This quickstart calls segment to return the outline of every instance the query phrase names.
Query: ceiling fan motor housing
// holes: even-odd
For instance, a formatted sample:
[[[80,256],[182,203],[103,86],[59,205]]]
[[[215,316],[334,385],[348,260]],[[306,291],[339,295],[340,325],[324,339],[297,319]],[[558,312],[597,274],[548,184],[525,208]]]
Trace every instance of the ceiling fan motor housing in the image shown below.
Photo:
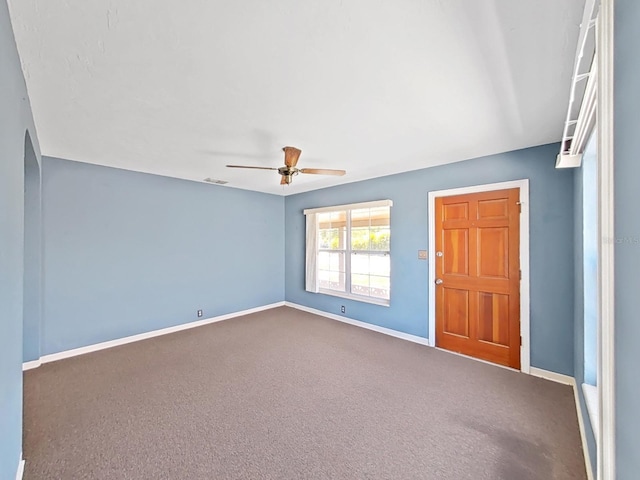
[[[290,184],[292,180],[293,175],[295,175],[298,173],[298,169],[294,167],[283,166],[283,167],[278,168],[278,172],[282,175],[286,184]]]
[[[281,177],[281,184],[291,184],[293,176],[300,174],[298,173],[309,174],[338,175],[343,175],[347,172],[345,170],[306,168],[298,169],[296,166],[302,150],[288,146],[282,148],[285,153],[285,165],[278,168],[270,167],[235,165],[227,165],[227,167],[236,168],[244,168],[268,170],[277,170]]]

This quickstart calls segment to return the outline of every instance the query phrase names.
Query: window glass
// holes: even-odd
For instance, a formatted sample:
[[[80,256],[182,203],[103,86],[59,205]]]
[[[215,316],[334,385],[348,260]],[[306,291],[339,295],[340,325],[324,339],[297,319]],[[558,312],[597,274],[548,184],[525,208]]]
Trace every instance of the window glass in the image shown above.
[[[356,298],[367,297],[386,304],[390,299],[390,239],[391,235],[390,220],[390,206],[373,206],[369,208],[358,208],[323,212],[318,214],[317,278],[320,291],[324,293],[338,292]]]

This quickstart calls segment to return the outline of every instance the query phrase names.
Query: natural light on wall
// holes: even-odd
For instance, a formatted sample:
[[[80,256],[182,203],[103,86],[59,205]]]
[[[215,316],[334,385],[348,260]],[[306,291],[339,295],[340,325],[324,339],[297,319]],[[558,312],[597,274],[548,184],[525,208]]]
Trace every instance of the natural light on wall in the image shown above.
[[[377,201],[304,210],[307,219],[306,290],[311,292],[328,294],[376,304],[389,305],[391,296],[390,274],[391,270],[390,247],[391,236],[390,219],[390,210],[393,203],[389,200]]]

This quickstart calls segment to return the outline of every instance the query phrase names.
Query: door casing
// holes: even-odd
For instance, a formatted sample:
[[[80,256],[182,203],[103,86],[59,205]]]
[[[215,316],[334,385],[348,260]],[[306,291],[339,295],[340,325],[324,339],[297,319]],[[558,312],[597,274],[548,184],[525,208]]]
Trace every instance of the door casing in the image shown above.
[[[435,198],[441,197],[514,188],[519,188],[521,209],[520,224],[520,244],[519,248],[520,266],[522,277],[520,284],[520,332],[522,339],[522,345],[520,350],[521,372],[530,373],[530,289],[529,266],[529,179],[518,180],[435,191],[428,192],[428,201],[429,277],[428,281],[429,289],[429,306],[428,319],[429,345],[436,346],[435,284],[436,275],[435,268]]]

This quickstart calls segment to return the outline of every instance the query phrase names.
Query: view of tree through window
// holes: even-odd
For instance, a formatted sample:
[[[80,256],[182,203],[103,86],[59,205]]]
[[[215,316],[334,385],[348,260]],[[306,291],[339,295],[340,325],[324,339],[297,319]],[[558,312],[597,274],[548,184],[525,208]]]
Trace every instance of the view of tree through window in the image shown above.
[[[390,300],[390,207],[384,206],[322,213],[318,215],[319,234],[318,251],[318,277],[320,288],[362,296],[386,300]]]

